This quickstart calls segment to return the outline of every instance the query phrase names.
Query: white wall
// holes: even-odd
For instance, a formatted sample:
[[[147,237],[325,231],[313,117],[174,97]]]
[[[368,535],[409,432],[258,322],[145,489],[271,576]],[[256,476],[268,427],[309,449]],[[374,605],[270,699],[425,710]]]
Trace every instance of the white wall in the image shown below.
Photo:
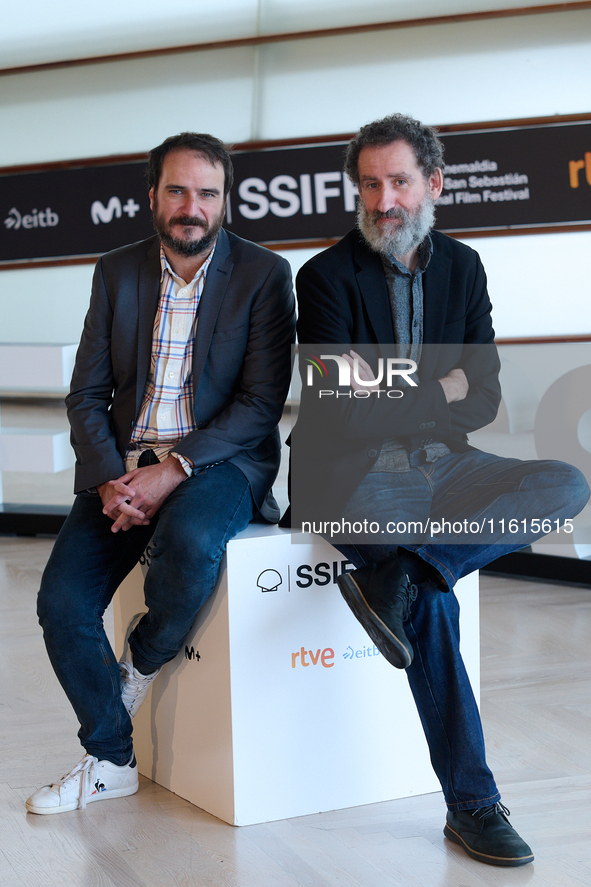
[[[89,301],[93,269],[91,264],[20,270],[0,270],[0,341],[6,343],[56,343],[61,344],[78,343]]]
[[[489,291],[493,305],[493,317],[497,338],[591,334],[591,286],[587,260],[591,253],[591,232],[574,232],[569,234],[563,233],[465,239],[467,243],[479,252],[487,272]]]
[[[82,3],[77,0],[22,0],[18,3],[4,4],[0,37],[0,58],[4,67],[73,59],[172,46],[179,46],[247,37],[262,34],[282,33],[376,22],[395,21],[512,7],[523,7],[552,4],[553,0],[365,0],[364,4],[356,0],[225,0],[215,5],[208,0],[179,0],[166,6],[159,0],[103,0],[100,4]]]
[[[591,92],[591,14],[590,10],[407,29],[186,54],[0,77],[0,166],[148,150],[168,135],[186,129],[205,129],[230,142],[348,132],[376,117],[399,110],[434,124],[588,112]],[[475,239],[472,244],[483,256],[490,280],[499,336],[591,332],[591,288],[586,260],[591,246],[591,233]],[[87,303],[91,270],[87,265],[71,267],[0,272],[0,338],[9,341],[76,341]],[[283,21],[287,29],[300,20],[297,3],[263,0],[267,23]],[[326,0],[305,21],[308,28],[324,26],[337,6]],[[411,15],[402,0],[397,4],[368,4],[374,20],[395,18],[394,6]],[[348,23],[354,4],[344,3],[343,22]],[[285,253],[297,265],[308,252]],[[197,39],[190,21],[184,43]],[[473,9],[496,5],[472,2],[459,5]],[[232,3],[220,6],[232,20]]]

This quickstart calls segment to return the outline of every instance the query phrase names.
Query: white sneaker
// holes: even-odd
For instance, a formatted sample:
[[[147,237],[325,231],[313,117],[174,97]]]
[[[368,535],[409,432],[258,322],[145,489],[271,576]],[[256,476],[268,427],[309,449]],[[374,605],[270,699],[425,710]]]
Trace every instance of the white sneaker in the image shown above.
[[[99,800],[129,796],[138,791],[138,775],[135,755],[129,765],[117,766],[106,760],[99,760],[91,755],[85,755],[83,759],[67,774],[56,783],[45,786],[37,791],[27,800],[25,805],[28,812],[39,814],[51,814],[71,811],[78,808],[85,809],[87,803]]]
[[[130,716],[134,717],[145,698],[152,683],[158,674],[160,669],[148,675],[144,675],[135,668],[131,662],[123,660],[119,662],[119,668],[121,679],[122,701]]]

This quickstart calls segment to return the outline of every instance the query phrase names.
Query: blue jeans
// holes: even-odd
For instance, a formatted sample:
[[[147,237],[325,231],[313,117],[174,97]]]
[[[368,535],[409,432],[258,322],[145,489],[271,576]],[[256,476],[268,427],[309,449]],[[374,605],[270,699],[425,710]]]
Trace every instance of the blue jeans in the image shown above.
[[[401,544],[437,569],[451,592],[457,579],[486,565],[496,558],[527,545],[544,535],[531,529],[531,519],[559,521],[574,517],[587,503],[590,493],[586,480],[576,468],[562,462],[505,459],[478,451],[447,455],[433,463],[422,463],[420,452],[411,454],[408,471],[368,474],[344,510],[348,520],[397,521],[479,521],[485,530],[476,536],[477,542],[455,541],[452,532],[434,541],[417,537],[414,543],[407,537]],[[429,747],[432,764],[442,786],[447,805],[454,810],[469,809],[498,801],[501,797],[487,764],[480,716],[460,652],[459,606],[454,593],[443,594],[429,581],[424,582],[412,609],[406,631],[415,655],[407,675]],[[386,544],[336,545],[357,566],[379,561],[397,552],[399,540]],[[526,530],[510,534],[509,519],[515,519]]]
[[[105,634],[102,617],[119,585],[136,564],[151,538],[151,563],[144,586],[147,611],[129,638],[134,665],[146,672],[153,671],[176,656],[199,611],[214,589],[227,541],[248,525],[254,513],[250,485],[240,470],[229,463],[219,463],[188,478],[173,491],[149,526],[111,533],[112,520],[104,515],[99,494],[80,493],[59,535],[43,575],[38,601],[38,614],[51,664],[80,722],[79,739],[88,753],[120,766],[132,759],[132,722],[122,702],[117,660]]]

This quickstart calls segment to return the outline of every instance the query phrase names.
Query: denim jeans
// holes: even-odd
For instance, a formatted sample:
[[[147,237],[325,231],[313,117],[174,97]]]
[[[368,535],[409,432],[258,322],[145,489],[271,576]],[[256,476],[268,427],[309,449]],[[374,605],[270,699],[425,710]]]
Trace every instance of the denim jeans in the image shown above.
[[[80,722],[79,739],[88,753],[121,766],[129,761],[132,754],[132,722],[121,700],[120,678],[116,658],[105,634],[102,617],[120,583],[138,561],[151,538],[151,561],[144,587],[147,612],[129,637],[134,664],[149,673],[176,656],[199,611],[214,589],[226,543],[249,523],[254,513],[250,487],[243,473],[230,463],[219,463],[190,476],[173,491],[149,526],[111,533],[112,520],[104,515],[99,494],[80,493],[58,537],[43,576],[38,601],[38,613],[51,663]]]
[[[504,459],[477,451],[448,455],[432,463],[420,464],[421,453],[411,453],[408,471],[368,474],[344,510],[347,519],[402,522],[432,519],[480,522],[484,529],[472,544],[466,535],[454,543],[453,533],[431,539],[403,540],[403,546],[436,568],[451,591],[457,579],[492,562],[496,558],[530,544],[544,534],[531,529],[531,519],[559,521],[573,517],[585,506],[590,494],[586,480],[576,468],[562,462]],[[459,605],[453,593],[442,594],[431,581],[423,582],[405,628],[415,656],[406,673],[428,743],[432,764],[440,781],[448,807],[456,810],[469,809],[495,802],[501,797],[487,764],[480,716],[460,652]],[[399,539],[386,544],[336,545],[357,566],[379,561],[397,552]],[[520,533],[509,532],[509,519],[517,520]]]

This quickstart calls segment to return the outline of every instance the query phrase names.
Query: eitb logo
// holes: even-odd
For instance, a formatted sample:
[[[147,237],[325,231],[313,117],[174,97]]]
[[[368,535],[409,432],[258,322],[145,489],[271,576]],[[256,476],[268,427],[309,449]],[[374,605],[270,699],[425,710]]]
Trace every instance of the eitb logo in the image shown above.
[[[53,227],[57,226],[59,222],[59,215],[49,207],[44,210],[40,211],[35,208],[28,214],[22,215],[16,207],[12,207],[9,211],[7,216],[4,220],[4,224],[7,229],[19,230],[21,227],[27,229]]]

